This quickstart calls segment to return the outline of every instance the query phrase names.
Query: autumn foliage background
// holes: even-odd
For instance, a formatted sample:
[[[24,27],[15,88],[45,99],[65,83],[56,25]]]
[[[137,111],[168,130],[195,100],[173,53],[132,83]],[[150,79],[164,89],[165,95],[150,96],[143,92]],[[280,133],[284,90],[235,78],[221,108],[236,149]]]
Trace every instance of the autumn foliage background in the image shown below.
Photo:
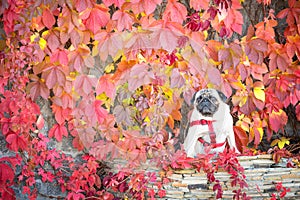
[[[22,183],[22,193],[33,199],[37,196],[36,182],[37,176],[44,182],[57,183],[68,199],[78,199],[90,196],[102,197],[108,199],[114,198],[110,191],[129,192],[138,199],[146,193],[151,196],[164,194],[160,183],[153,174],[136,173],[127,168],[116,175],[101,175],[99,170],[104,168],[101,161],[117,158],[127,159],[130,166],[136,166],[147,159],[155,159],[161,167],[175,161],[173,157],[182,153],[178,148],[187,125],[188,108],[190,100],[194,92],[203,88],[215,88],[223,92],[229,99],[235,121],[235,130],[240,149],[245,153],[267,150],[271,147],[286,150],[290,153],[297,153],[300,145],[298,131],[300,115],[300,67],[299,63],[300,51],[300,2],[295,0],[282,1],[260,0],[255,1],[229,0],[178,1],[150,0],[111,0],[95,1],[85,0],[63,1],[28,1],[8,0],[2,2],[0,10],[4,32],[1,37],[0,100],[0,112],[1,132],[8,148],[14,154],[0,158],[0,194],[3,199],[14,199],[13,185]],[[72,145],[82,157],[80,162],[75,162],[73,157],[48,146],[49,141],[61,142],[67,138],[72,138]],[[51,107],[54,122],[46,133],[44,125],[48,117],[39,109],[43,102],[48,102]],[[159,190],[155,191],[146,188],[147,182],[157,182]],[[130,179],[129,184],[122,181]],[[253,7],[257,8],[253,16]],[[17,170],[18,166],[22,166],[22,170]]]

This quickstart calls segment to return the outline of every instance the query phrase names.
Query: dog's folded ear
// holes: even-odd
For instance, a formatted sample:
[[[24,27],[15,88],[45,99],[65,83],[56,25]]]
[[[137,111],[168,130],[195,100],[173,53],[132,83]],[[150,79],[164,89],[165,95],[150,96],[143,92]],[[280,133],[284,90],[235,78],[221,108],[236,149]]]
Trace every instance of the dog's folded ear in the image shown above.
[[[224,93],[220,92],[222,91],[217,90],[218,93],[221,100],[225,103],[226,103],[227,99],[227,98]]]
[[[190,102],[192,106],[193,104],[194,106],[194,102],[196,97],[197,92],[195,92]]]

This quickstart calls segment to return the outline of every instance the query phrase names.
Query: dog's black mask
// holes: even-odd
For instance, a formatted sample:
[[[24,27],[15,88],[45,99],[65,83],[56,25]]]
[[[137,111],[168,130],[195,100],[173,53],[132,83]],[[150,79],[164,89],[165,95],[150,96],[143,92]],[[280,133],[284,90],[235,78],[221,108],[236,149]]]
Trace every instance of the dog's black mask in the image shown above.
[[[210,117],[214,115],[213,114],[217,112],[219,106],[219,102],[218,99],[209,93],[207,92],[202,94],[197,98],[195,104],[196,102],[196,109],[204,116]]]

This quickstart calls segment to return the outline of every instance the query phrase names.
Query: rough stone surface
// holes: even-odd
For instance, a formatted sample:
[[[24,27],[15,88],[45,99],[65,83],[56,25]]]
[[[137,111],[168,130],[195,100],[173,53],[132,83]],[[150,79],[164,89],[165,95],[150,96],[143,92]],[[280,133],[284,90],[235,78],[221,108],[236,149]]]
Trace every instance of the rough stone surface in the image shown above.
[[[283,186],[292,190],[286,194],[287,199],[300,199],[300,168],[286,168],[286,162],[284,159],[281,164],[276,164],[271,159],[271,155],[260,155],[258,156],[242,156],[238,158],[239,162],[245,168],[246,181],[249,187],[244,190],[251,199],[270,199],[272,193],[277,193],[275,187],[275,182],[282,182]],[[166,189],[167,195],[166,197],[160,199],[172,199],[176,200],[183,199],[215,199],[216,194],[213,190],[213,184],[209,184],[207,181],[206,174],[202,172],[197,172],[193,169],[187,169],[183,170],[175,170],[172,175],[167,177],[172,181],[163,188]],[[222,199],[232,199],[234,194],[233,190],[237,188],[231,187],[230,176],[227,172],[221,171],[214,174],[217,180],[219,180],[223,190],[223,195]],[[148,162],[147,165],[152,164]],[[159,172],[158,168],[156,172]]]

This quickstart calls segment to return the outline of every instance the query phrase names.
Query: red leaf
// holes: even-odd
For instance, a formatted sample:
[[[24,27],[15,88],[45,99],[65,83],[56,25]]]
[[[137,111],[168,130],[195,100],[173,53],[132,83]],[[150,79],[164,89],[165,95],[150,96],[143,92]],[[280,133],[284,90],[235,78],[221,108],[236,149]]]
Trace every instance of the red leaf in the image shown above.
[[[166,196],[166,191],[164,190],[160,190],[158,191],[158,195],[161,199],[162,198]]]
[[[55,23],[55,19],[51,11],[47,8],[46,7],[43,11],[42,17],[42,21],[45,26],[49,29],[53,28],[52,27]]]
[[[252,98],[250,97],[248,97],[247,101],[240,109],[244,114],[248,115],[253,111],[257,108],[256,107],[254,103]]]
[[[68,108],[64,109],[60,106],[62,105],[57,105],[56,102],[51,107],[53,111],[53,112],[55,115],[55,119],[58,124],[63,124],[65,121],[66,120],[68,121],[70,119],[71,113],[71,109]]]
[[[55,124],[49,131],[49,138],[55,137],[57,141],[60,141],[58,142],[62,141],[62,137],[64,136],[67,137],[68,135],[68,133],[66,127],[65,128],[64,124]]]
[[[84,149],[84,147],[79,137],[77,135],[73,140],[72,145],[73,143],[73,147],[77,149],[79,151],[85,150]]]
[[[11,131],[6,135],[7,147],[10,149],[16,152],[20,149],[22,150],[26,150],[27,148],[27,141],[24,137],[23,135],[20,135],[14,132]]]
[[[6,200],[14,200],[16,199],[15,195],[16,197],[14,190],[11,188],[4,188],[4,190],[1,195],[1,199]]]
[[[4,163],[0,163],[0,185],[2,186],[7,184],[9,185],[13,184],[13,180],[15,175],[14,172],[14,170],[8,165]]]
[[[223,69],[229,69],[232,65],[234,68],[240,63],[240,59],[242,56],[242,50],[241,46],[235,43],[231,43],[229,47],[227,48],[221,49],[218,53],[218,57],[219,61],[223,61]]]
[[[232,32],[235,32],[239,34],[242,34],[242,27],[244,22],[243,21],[243,16],[239,10],[235,9],[230,9],[227,14],[226,18],[224,20],[225,25],[227,29],[230,29],[229,37],[230,36],[232,35]]]
[[[243,147],[247,147],[247,146],[249,142],[249,138],[245,131],[240,127],[236,126],[233,127],[233,129],[235,134],[235,138],[237,149],[238,147],[239,152],[243,152]]]
[[[90,31],[94,34],[107,24],[110,18],[110,16],[108,12],[108,7],[107,9],[104,5],[100,5],[94,4],[93,8],[89,9],[86,9],[81,15],[81,19],[83,19],[83,22]]]
[[[91,0],[74,0],[74,3],[77,11],[80,12],[81,12],[87,9],[87,8],[91,8],[93,5]]]

